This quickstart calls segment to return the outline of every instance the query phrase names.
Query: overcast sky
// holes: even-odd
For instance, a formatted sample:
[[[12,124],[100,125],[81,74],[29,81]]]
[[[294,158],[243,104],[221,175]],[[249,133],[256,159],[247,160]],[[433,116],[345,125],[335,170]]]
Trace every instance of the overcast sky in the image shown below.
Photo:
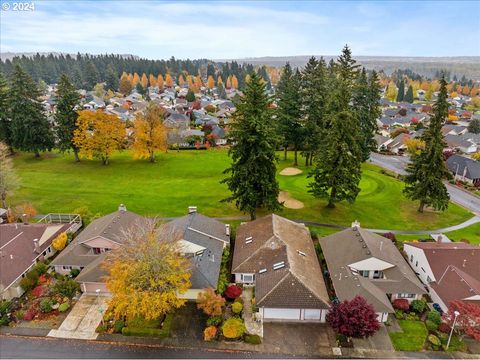
[[[36,10],[32,11],[1,11],[0,44],[1,52],[42,52],[46,51],[133,54],[153,59],[174,57],[181,58],[207,58],[212,59],[269,56],[316,55],[336,55],[347,42],[355,55],[424,56],[480,56],[480,1],[408,1],[368,2],[346,1],[341,2],[301,1],[184,2],[150,1],[34,1]],[[1,0],[2,4],[14,2]]]

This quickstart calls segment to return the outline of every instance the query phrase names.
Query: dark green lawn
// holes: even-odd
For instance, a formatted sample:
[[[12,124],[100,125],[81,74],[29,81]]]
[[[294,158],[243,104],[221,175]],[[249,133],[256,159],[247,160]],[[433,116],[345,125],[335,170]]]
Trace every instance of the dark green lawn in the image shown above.
[[[421,321],[403,320],[398,320],[399,324],[403,331],[404,332],[391,333],[389,334],[393,345],[396,351],[421,351],[423,348],[425,340],[428,334],[425,324]]]
[[[228,194],[226,186],[218,182],[223,178],[222,171],[230,164],[226,150],[212,149],[206,151],[171,151],[167,154],[158,154],[158,163],[152,164],[145,161],[132,160],[128,151],[112,156],[110,165],[104,166],[98,161],[83,160],[80,164],[73,162],[72,155],[46,154],[39,160],[28,154],[16,155],[14,163],[21,180],[21,186],[13,198],[13,202],[31,201],[40,213],[57,212],[70,212],[81,206],[88,206],[91,212],[105,214],[117,210],[118,204],[123,203],[132,211],[147,215],[176,216],[185,214],[189,205],[197,205],[200,212],[210,216],[224,216],[241,215],[232,204],[220,203]],[[432,229],[452,225],[464,221],[473,215],[453,203],[445,213],[427,211],[423,214],[416,213],[417,204],[405,199],[402,193],[403,183],[391,177],[381,174],[379,168],[369,164],[363,164],[362,191],[354,204],[341,203],[334,209],[326,209],[326,200],[313,198],[307,191],[306,172],[296,176],[278,176],[281,189],[289,192],[291,196],[303,202],[306,207],[298,210],[286,209],[280,214],[293,219],[302,219],[348,226],[354,220],[359,220],[364,227],[393,229]],[[291,165],[291,160],[279,162],[279,170]]]

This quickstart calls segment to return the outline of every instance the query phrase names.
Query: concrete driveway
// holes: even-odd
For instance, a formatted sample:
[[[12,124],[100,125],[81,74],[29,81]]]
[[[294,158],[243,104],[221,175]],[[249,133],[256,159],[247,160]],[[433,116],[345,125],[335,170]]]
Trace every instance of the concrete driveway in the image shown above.
[[[58,329],[51,330],[47,336],[51,337],[73,339],[85,339],[92,340],[96,339],[98,335],[95,331],[96,328],[102,320],[103,314],[106,310],[108,297],[104,296],[100,296],[83,294]]]

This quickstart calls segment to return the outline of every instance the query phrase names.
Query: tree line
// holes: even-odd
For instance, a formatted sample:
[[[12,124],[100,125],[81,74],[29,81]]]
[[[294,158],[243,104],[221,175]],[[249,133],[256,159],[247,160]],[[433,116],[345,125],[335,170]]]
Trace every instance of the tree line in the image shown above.
[[[305,165],[310,167],[308,190],[314,197],[327,198],[327,206],[333,208],[338,201],[354,202],[360,191],[361,165],[376,148],[375,135],[377,131],[376,121],[381,114],[379,104],[381,89],[377,73],[373,71],[369,74],[355,62],[349,49],[346,45],[337,61],[330,61],[327,65],[325,60],[312,57],[303,70],[293,70],[287,62],[276,90],[275,99],[271,98],[266,91],[266,86],[256,74],[252,75],[237,106],[230,132],[234,145],[228,150],[233,163],[223,173],[227,176],[221,181],[227,185],[232,195],[222,201],[234,202],[238,209],[249,214],[253,220],[259,207],[274,212],[282,208],[278,200],[279,186],[276,177],[276,149],[280,146],[284,148],[284,157],[287,158],[287,150],[292,149],[294,153],[294,165],[298,165],[297,152],[301,151],[305,159]],[[431,123],[422,137],[426,147],[413,157],[413,164],[408,168],[407,185],[405,193],[409,198],[420,201],[419,212],[427,205],[442,210],[448,206],[448,195],[442,181],[446,174],[441,155],[444,145],[440,131],[447,115],[448,107],[446,100],[446,82],[442,79],[440,83],[440,92]]]

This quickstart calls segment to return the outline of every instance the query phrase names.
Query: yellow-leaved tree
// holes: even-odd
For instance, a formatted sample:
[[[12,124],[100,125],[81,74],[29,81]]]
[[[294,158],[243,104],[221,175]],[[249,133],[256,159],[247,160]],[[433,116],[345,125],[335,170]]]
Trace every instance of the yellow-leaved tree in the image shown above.
[[[74,130],[74,135],[73,142],[80,149],[79,155],[89,159],[96,158],[100,158],[104,165],[108,165],[110,157],[115,150],[120,150],[126,135],[125,125],[117,116],[108,114],[101,110],[94,112],[89,110],[79,111],[79,116],[77,119],[77,129]]]
[[[62,232],[52,241],[52,245],[53,247],[56,251],[60,251],[64,249],[67,243],[68,239],[66,232]]]
[[[391,81],[388,86],[386,92],[386,97],[389,101],[394,102],[396,98],[398,90],[394,82],[392,81]]]
[[[165,84],[166,86],[172,88],[174,84],[172,76],[168,73],[167,73],[165,77]]]
[[[207,86],[209,89],[213,89],[214,85],[215,87],[215,82],[212,76],[210,76],[212,75],[208,76],[207,82]]]
[[[232,75],[231,82],[231,84],[232,88],[237,89],[238,89],[238,80],[236,76],[237,75]]]
[[[407,140],[406,139],[405,144],[406,144],[408,153],[413,156],[414,155],[418,155],[425,147],[425,142],[418,138],[411,138]]]
[[[150,74],[149,77],[149,82],[150,86],[155,87],[157,86],[157,78],[152,74]]]
[[[159,151],[163,151],[167,149],[167,131],[163,123],[166,111],[157,104],[151,101],[143,114],[137,114],[134,124],[134,142],[132,147],[134,159],[144,159],[148,158],[151,162],[155,162],[155,152]]]
[[[178,297],[190,288],[190,272],[191,262],[181,255],[181,247],[176,239],[181,238],[172,230],[168,230],[164,225],[158,229],[154,220],[146,220],[121,233],[123,245],[109,252],[103,265],[108,273],[106,279],[106,286],[112,296],[110,300],[108,313],[117,319],[125,317],[129,319],[139,317],[149,320],[157,319],[185,304],[185,300]]]
[[[148,86],[148,79],[146,74],[144,73],[143,72],[141,79],[141,84],[145,90]]]
[[[157,86],[158,86],[160,91],[163,91],[164,87],[164,79],[162,75],[163,74],[159,74],[157,78]]]

